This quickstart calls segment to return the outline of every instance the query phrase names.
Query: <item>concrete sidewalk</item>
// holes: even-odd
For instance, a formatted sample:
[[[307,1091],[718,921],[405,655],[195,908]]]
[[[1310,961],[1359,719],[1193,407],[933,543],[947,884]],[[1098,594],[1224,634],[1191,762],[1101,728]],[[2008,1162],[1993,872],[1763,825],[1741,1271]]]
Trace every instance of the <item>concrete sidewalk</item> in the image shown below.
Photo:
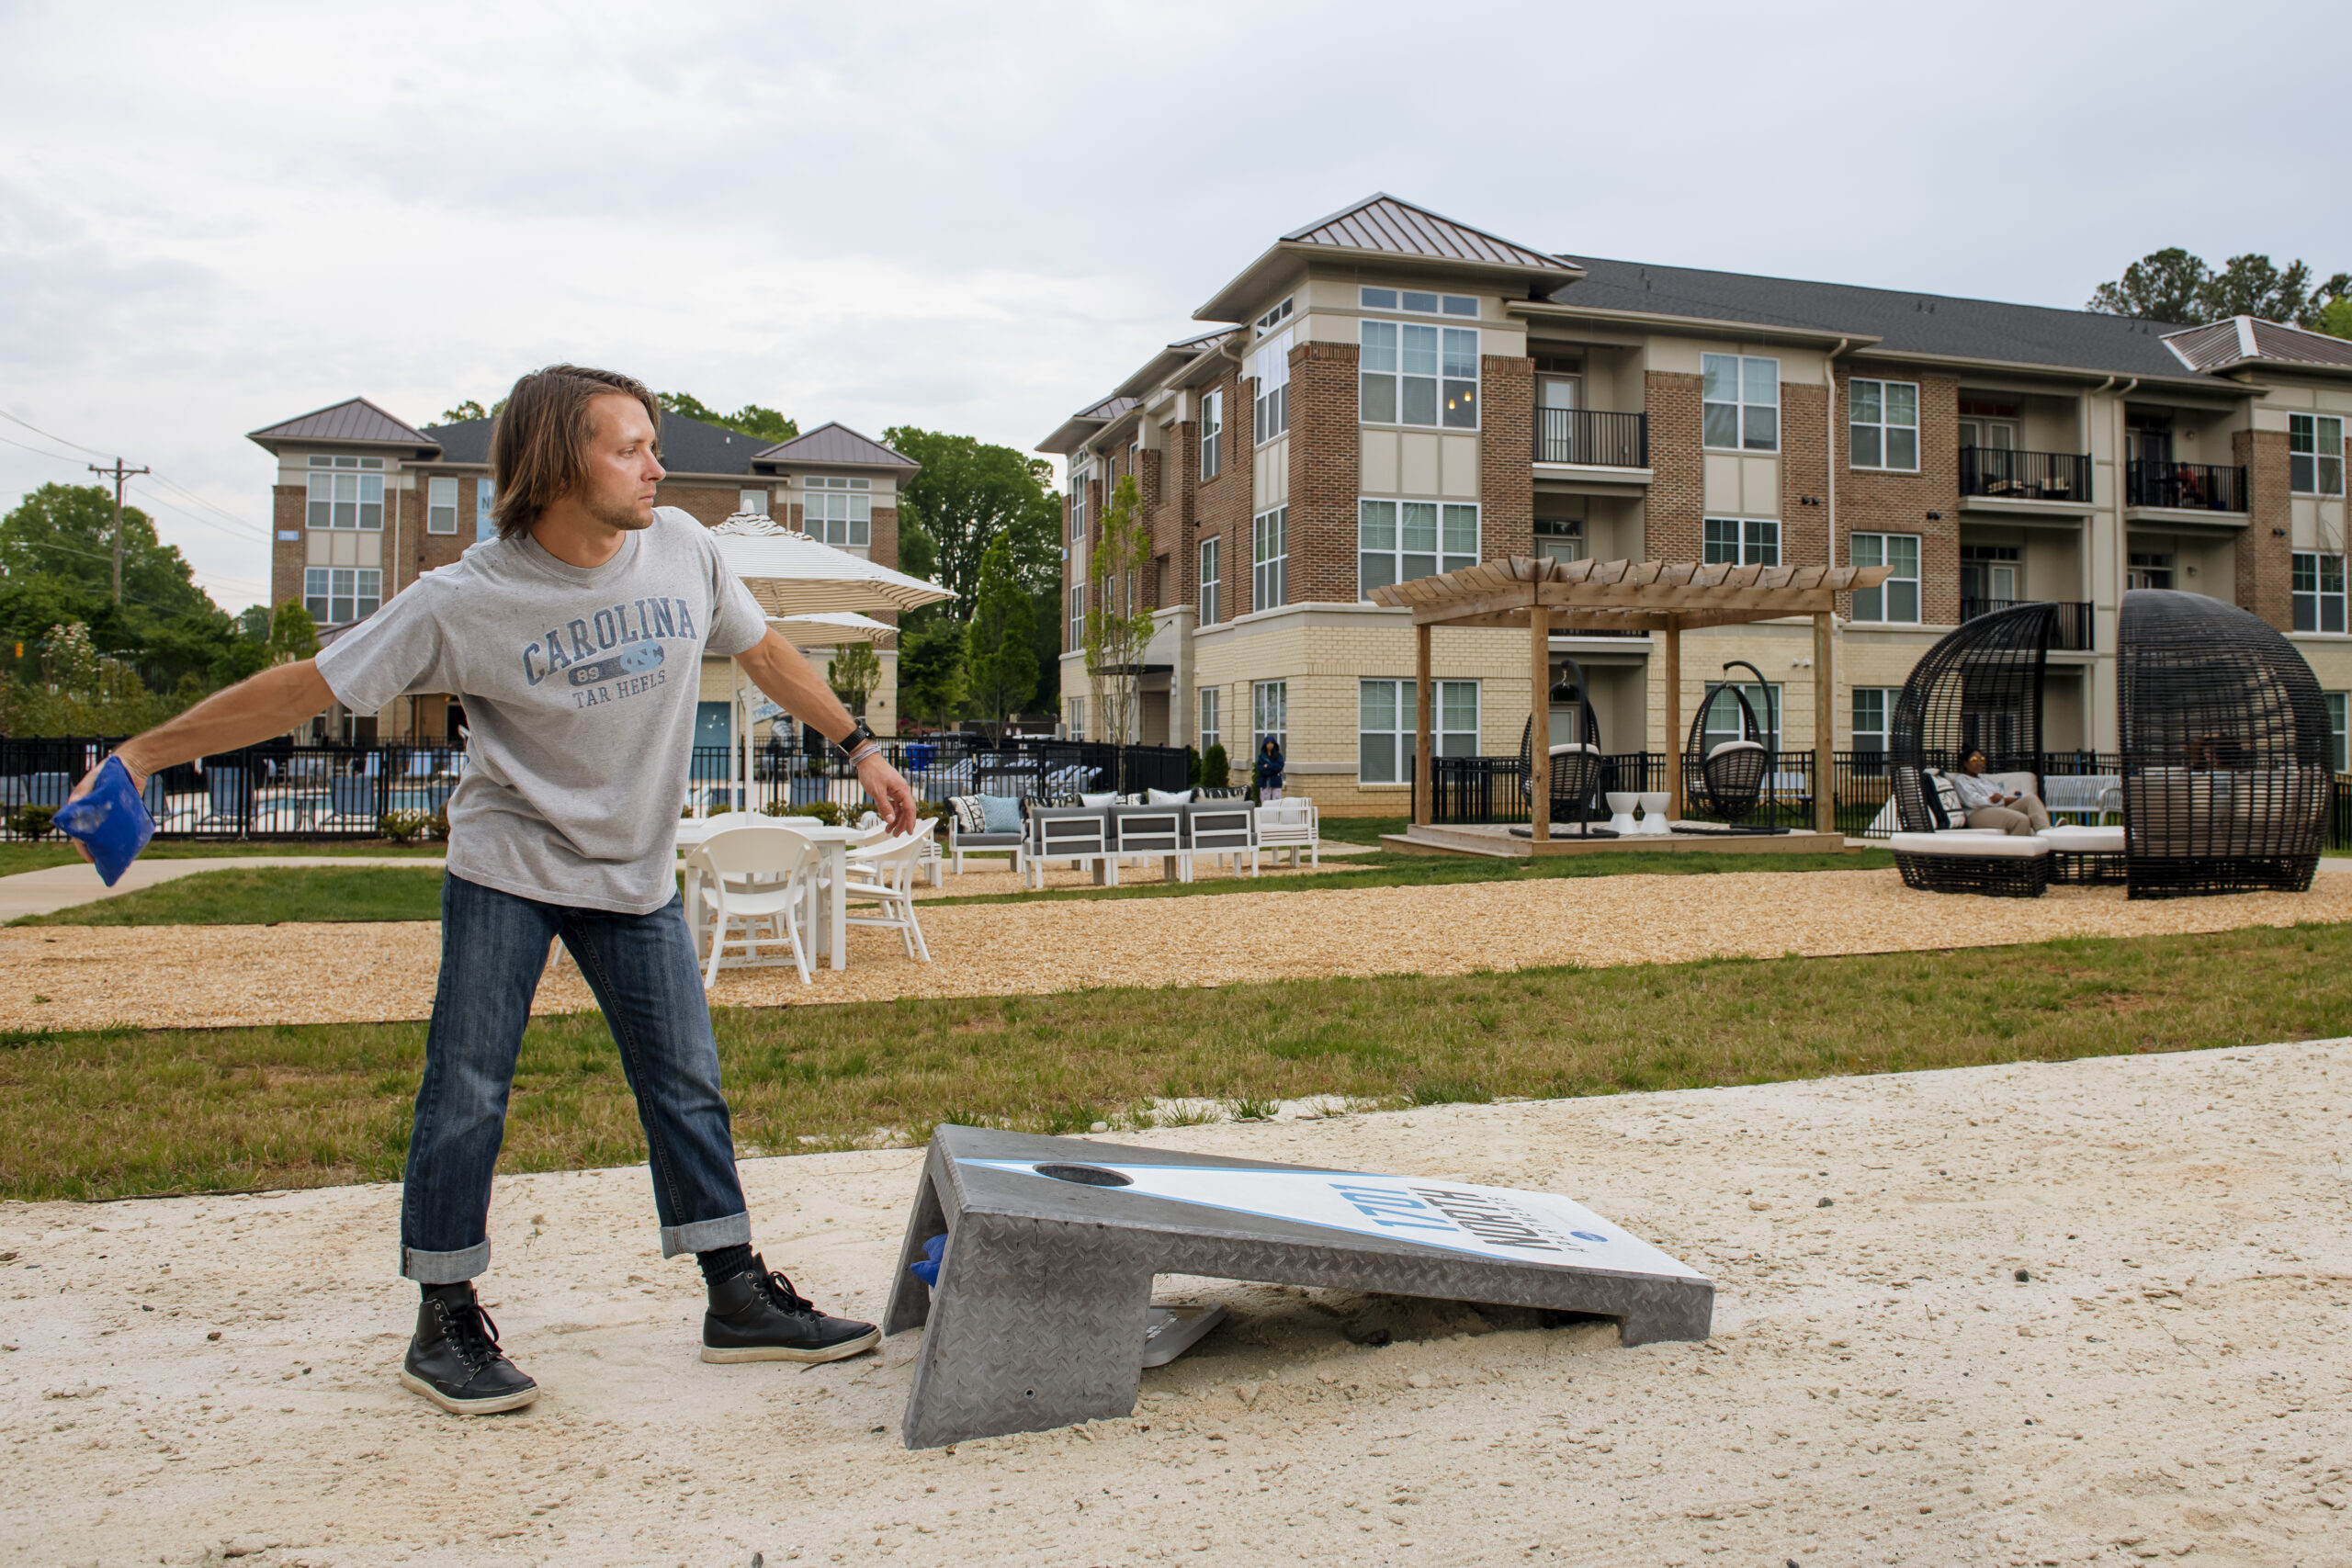
[[[134,863],[112,889],[106,886],[92,865],[81,863],[0,877],[0,923],[28,915],[45,914],[81,904],[145,889],[179,877],[208,871],[280,867],[404,866],[440,870],[445,863],[441,858],[340,855],[255,855],[225,857],[142,860]]]

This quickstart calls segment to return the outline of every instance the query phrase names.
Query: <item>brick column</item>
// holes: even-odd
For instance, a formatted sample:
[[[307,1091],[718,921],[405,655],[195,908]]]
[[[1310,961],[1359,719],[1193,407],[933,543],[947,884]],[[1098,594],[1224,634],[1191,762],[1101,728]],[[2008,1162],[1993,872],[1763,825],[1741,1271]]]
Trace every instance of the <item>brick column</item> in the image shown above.
[[[1480,556],[1486,559],[1532,555],[1533,359],[1488,355],[1481,358]]]
[[[1645,393],[1652,479],[1645,505],[1645,557],[1661,561],[1699,561],[1703,545],[1702,377],[1688,373],[1647,372]]]
[[[2290,468],[2287,432],[2260,430],[2235,432],[2233,437],[2233,460],[2247,468],[2248,525],[2238,537],[2235,553],[2235,603],[2283,632],[2292,628]]]
[[[1358,348],[1351,344],[1311,342],[1295,345],[1291,356],[1288,544],[1289,600],[1353,603],[1357,595],[1355,550],[1357,499],[1361,477],[1361,438],[1357,397]],[[1240,536],[1246,562],[1249,534]]]

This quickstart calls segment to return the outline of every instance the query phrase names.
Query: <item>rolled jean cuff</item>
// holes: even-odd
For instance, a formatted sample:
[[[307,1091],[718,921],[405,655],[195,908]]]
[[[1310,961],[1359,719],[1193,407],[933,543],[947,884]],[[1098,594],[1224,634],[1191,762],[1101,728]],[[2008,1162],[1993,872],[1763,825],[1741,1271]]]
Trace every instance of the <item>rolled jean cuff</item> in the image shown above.
[[[664,1260],[684,1253],[697,1253],[732,1245],[749,1245],[752,1239],[748,1212],[740,1212],[730,1216],[660,1228]]]
[[[487,1270],[491,1254],[489,1240],[460,1251],[436,1252],[401,1246],[401,1276],[423,1284],[433,1285],[467,1281]]]

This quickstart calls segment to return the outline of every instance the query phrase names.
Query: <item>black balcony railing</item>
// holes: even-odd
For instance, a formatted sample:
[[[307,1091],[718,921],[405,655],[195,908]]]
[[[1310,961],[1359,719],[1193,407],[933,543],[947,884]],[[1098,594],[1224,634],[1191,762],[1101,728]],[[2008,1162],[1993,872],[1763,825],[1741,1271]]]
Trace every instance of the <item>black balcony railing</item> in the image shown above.
[[[2047,453],[1989,447],[1962,446],[1959,449],[1961,494],[2007,499],[2088,502],[2092,500],[2091,460],[2087,454]]]
[[[2126,464],[2127,506],[2245,513],[2247,510],[2246,469],[2243,467],[2206,465],[2164,461],[2135,460]]]
[[[2060,650],[2088,651],[2093,648],[2093,607],[2088,602],[2056,602],[2057,613],[2051,647]],[[1960,619],[1965,622],[2033,600],[1962,598]]]
[[[1646,414],[1614,412],[1583,409],[1537,408],[1535,412],[1533,461],[1545,464],[1567,464],[1625,468],[1648,468]]]

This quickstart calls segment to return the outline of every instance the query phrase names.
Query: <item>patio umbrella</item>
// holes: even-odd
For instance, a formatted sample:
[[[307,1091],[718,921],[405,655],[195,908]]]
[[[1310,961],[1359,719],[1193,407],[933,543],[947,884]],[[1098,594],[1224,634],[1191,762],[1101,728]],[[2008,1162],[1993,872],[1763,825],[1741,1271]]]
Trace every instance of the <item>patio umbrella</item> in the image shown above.
[[[801,647],[876,638],[876,633],[895,636],[895,629],[855,612],[909,610],[956,596],[951,591],[790,531],[764,514],[737,513],[711,530],[724,560],[787,639]],[[751,723],[741,725],[741,780],[747,784],[752,773]],[[832,623],[804,634],[796,629],[810,616]],[[730,799],[748,801],[748,793],[738,795],[738,779],[729,778]],[[854,636],[845,622],[859,622],[876,630]],[[735,690],[740,700],[743,684],[738,666]],[[730,747],[730,774],[739,760]]]
[[[895,640],[900,628],[854,612],[771,617],[770,625],[797,647],[829,646],[852,642],[870,642],[883,647]]]

